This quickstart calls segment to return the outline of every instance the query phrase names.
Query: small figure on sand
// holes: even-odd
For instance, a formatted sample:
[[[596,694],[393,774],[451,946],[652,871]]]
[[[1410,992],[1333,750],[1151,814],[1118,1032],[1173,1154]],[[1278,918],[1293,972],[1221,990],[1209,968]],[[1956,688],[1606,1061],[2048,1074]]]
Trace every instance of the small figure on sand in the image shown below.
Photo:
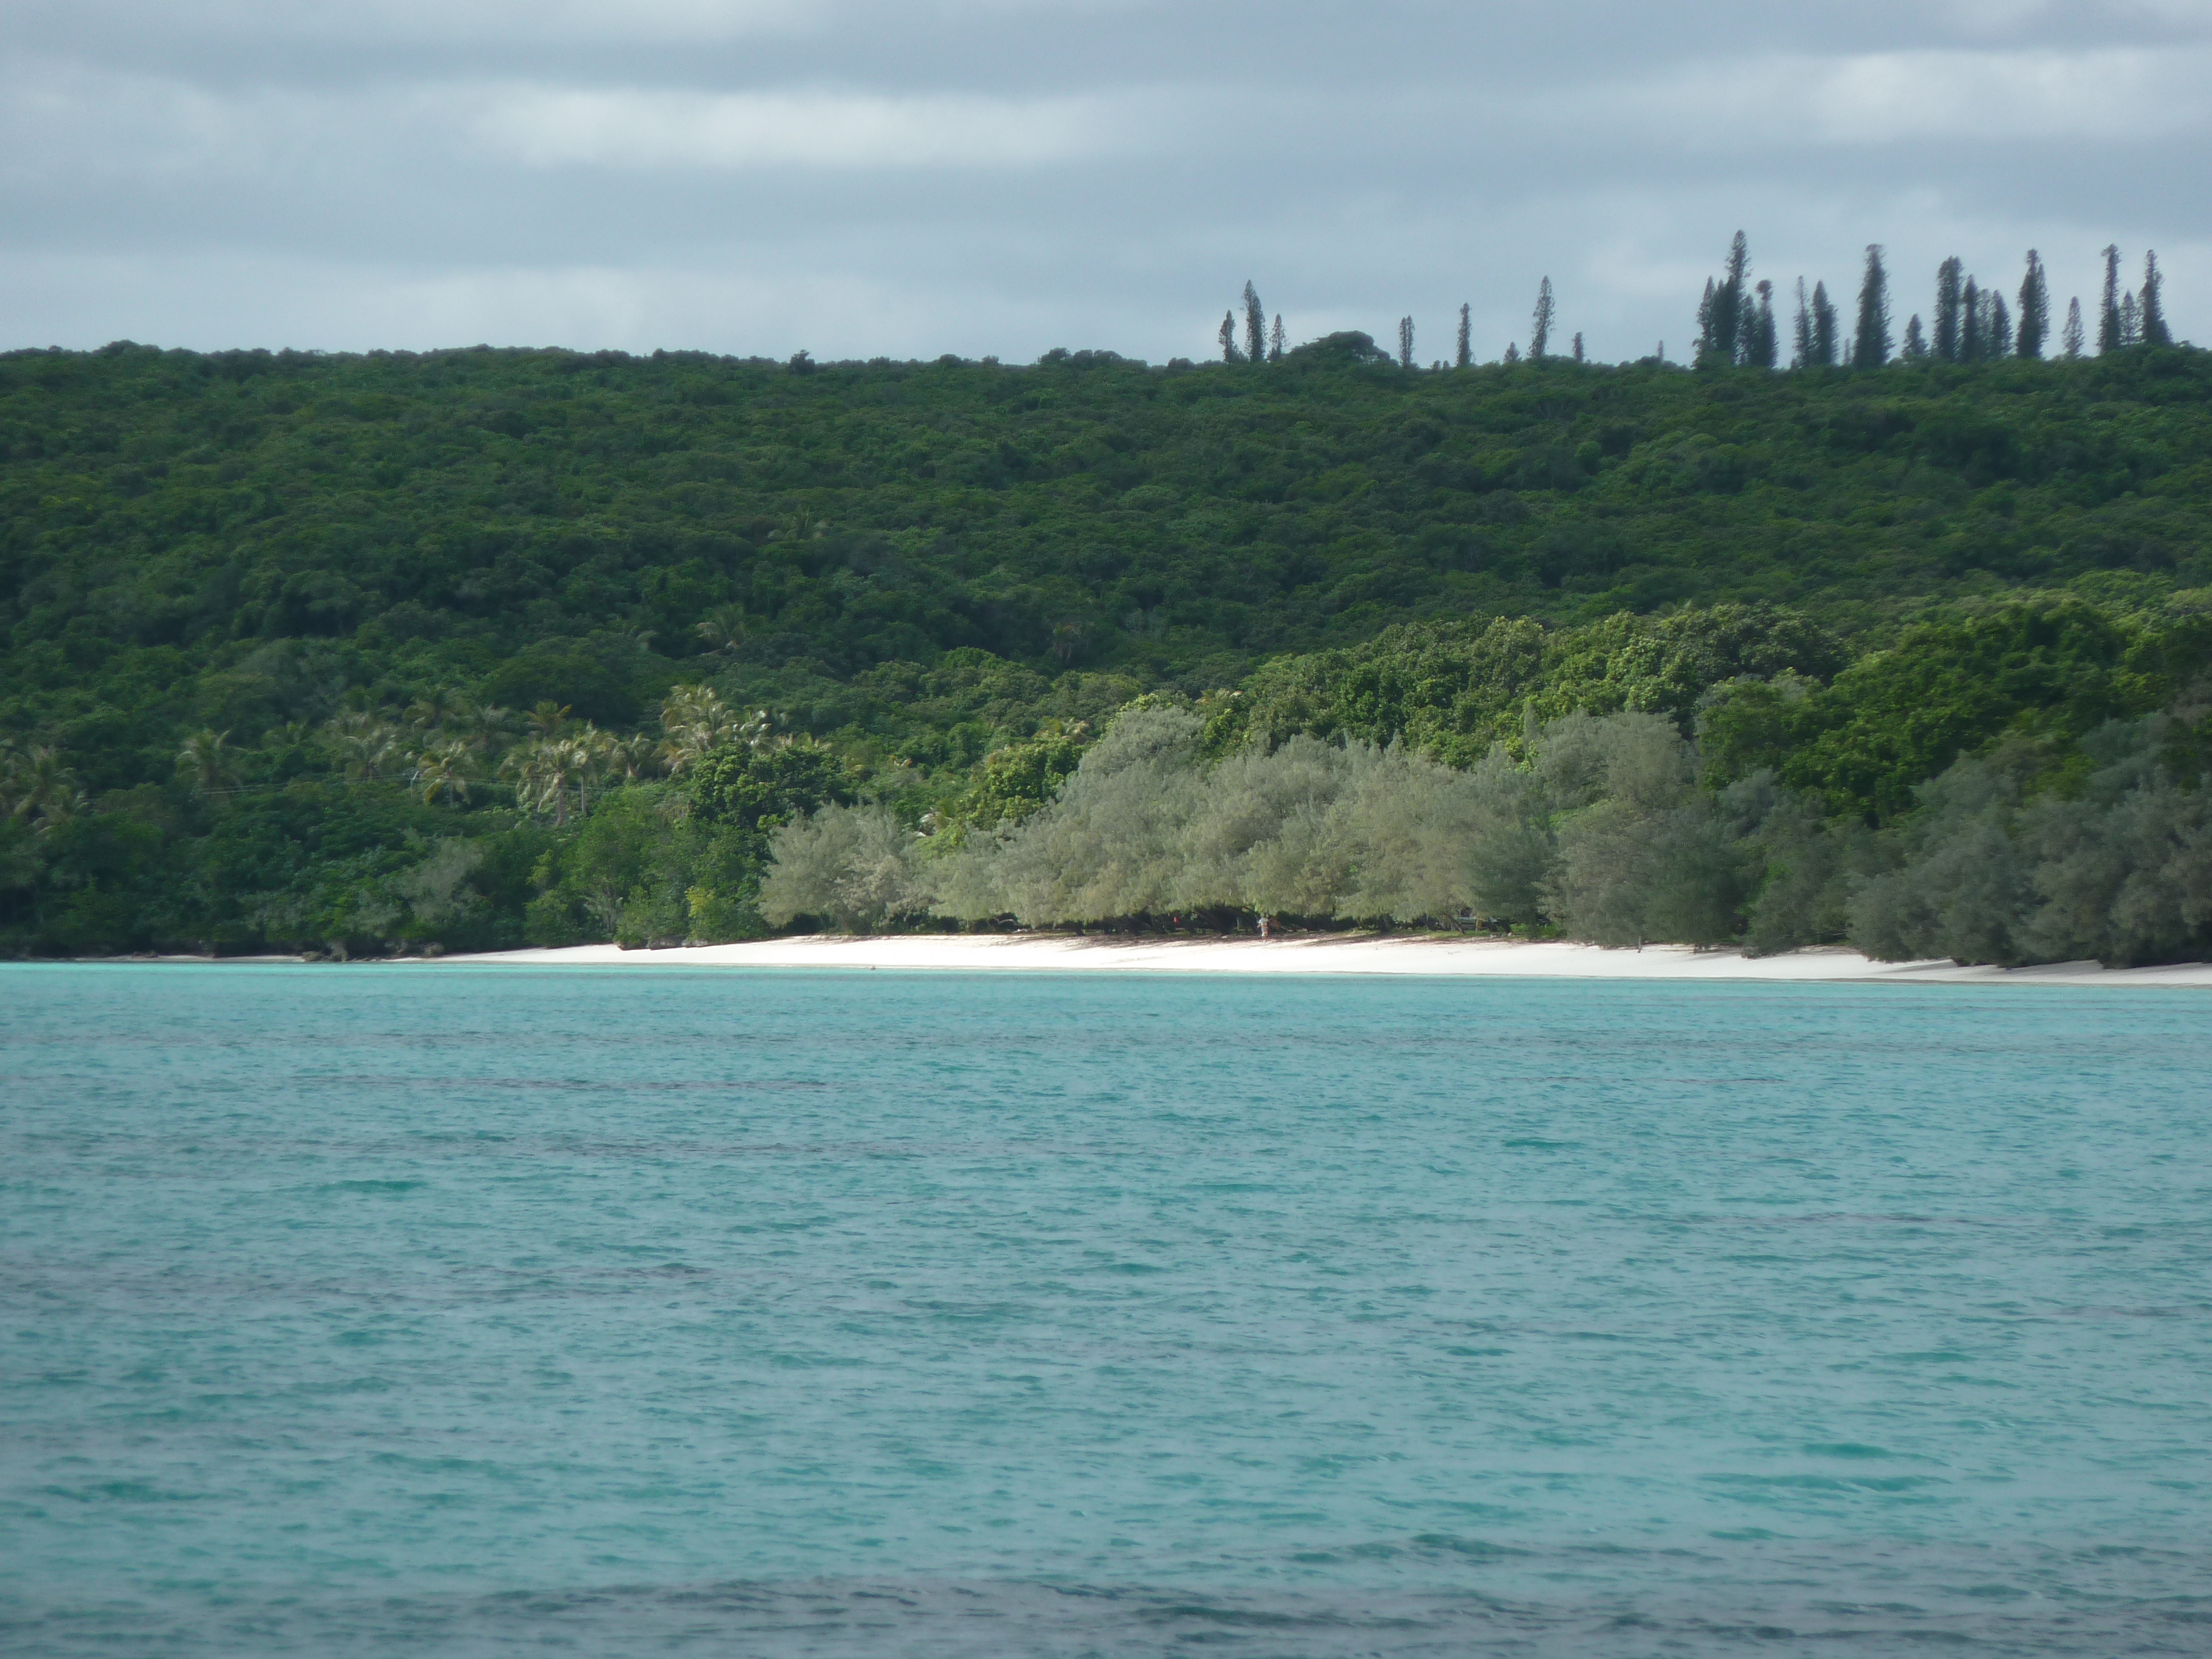
[[[1260,936],[1264,941],[1272,937],[1272,918],[1264,915],[1259,917],[1258,922]]]

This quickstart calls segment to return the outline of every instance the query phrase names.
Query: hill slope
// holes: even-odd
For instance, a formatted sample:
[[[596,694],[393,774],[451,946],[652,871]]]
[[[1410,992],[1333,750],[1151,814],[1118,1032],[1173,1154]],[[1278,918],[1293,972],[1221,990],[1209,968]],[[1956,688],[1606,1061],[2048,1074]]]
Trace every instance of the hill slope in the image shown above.
[[[1308,347],[1279,365],[1157,368],[1085,353],[1018,368],[969,363],[793,366],[693,356],[477,351],[358,357],[161,352],[132,346],[0,357],[0,731],[14,742],[18,839],[60,787],[28,783],[37,748],[140,884],[134,900],[89,864],[70,874],[49,834],[0,872],[0,927],[70,949],[172,939],[309,937],[325,923],[246,921],[242,893],[338,889],[417,859],[424,837],[485,835],[516,800],[486,778],[430,805],[400,787],[458,708],[553,705],[610,732],[648,731],[672,686],[711,681],[731,707],[770,708],[781,730],[831,737],[854,775],[914,813],[984,785],[978,762],[1051,722],[1092,721],[1143,690],[1231,688],[1285,653],[1358,653],[1394,625],[1483,628],[1499,615],[1580,630],[1613,613],[1732,604],[1726,674],[1787,672],[1814,684],[1917,621],[2059,586],[2137,610],[2212,581],[2212,355],[2175,349],[2087,361],[1788,374],[1547,364],[1412,374],[1371,358],[1356,336]],[[1415,738],[1461,764],[1527,710],[1605,705],[1571,688],[1628,672],[1556,665],[1632,643],[1613,625],[1534,653],[1549,699],[1456,686],[1462,713],[1440,726],[1415,641],[1395,696],[1415,713],[1394,728],[1331,703],[1316,732]],[[1989,735],[1985,719],[1868,782],[1801,776],[1800,786],[1888,812],[1929,769]],[[1832,696],[1789,730],[1739,718],[1735,748],[1768,763],[1850,726]],[[1253,681],[1269,733],[1345,674],[1327,654]],[[552,827],[519,823],[502,877],[471,876],[494,913],[517,917]],[[400,728],[410,707],[420,740],[400,760],[362,763],[362,731]],[[1717,668],[1652,703],[1689,720]],[[483,765],[520,728],[474,733]],[[192,732],[225,752],[179,767]],[[2164,697],[2191,672],[2181,662],[2154,676]]]

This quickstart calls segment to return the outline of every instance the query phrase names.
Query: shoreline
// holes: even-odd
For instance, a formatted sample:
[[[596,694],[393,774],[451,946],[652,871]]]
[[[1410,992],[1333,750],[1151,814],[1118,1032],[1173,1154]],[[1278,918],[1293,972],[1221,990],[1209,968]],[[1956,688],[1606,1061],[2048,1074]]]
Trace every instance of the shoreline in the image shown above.
[[[1130,939],[1108,936],[954,933],[951,935],[806,936],[732,945],[629,949],[604,945],[394,960],[392,965],[633,968],[821,969],[958,971],[1147,972],[1482,977],[1788,983],[2008,984],[2212,988],[2212,963],[2109,970],[2091,961],[2014,969],[1960,966],[1948,960],[1901,963],[1877,963],[1844,947],[1819,947],[1764,957],[1747,957],[1737,951],[1662,945],[1615,949],[1569,943],[1334,935],[1273,939]]]
[[[1730,947],[1704,951],[1674,944],[1615,948],[1583,944],[1429,936],[1309,935],[1270,939],[1021,934],[808,935],[727,945],[627,949],[611,944],[422,957],[366,957],[342,964],[284,953],[215,957],[191,953],[69,958],[75,964],[400,967],[592,968],[787,970],[1338,975],[1740,983],[2036,985],[2212,989],[2212,962],[2108,969],[2092,961],[2021,967],[1961,966],[1948,959],[1881,963],[1844,946],[1822,946],[1757,958]]]

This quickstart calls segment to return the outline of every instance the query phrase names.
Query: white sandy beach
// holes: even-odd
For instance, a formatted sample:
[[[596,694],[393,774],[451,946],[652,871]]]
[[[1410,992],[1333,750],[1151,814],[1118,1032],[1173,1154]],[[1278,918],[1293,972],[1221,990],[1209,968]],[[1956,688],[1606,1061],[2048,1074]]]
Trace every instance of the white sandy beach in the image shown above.
[[[1879,963],[1846,949],[1815,949],[1754,959],[1731,951],[1660,945],[1620,951],[1581,945],[1414,937],[1323,936],[1277,939],[1143,939],[1060,935],[974,935],[814,936],[720,945],[629,950],[606,945],[442,957],[424,966],[451,964],[591,967],[1108,971],[1467,975],[1640,980],[2134,986],[2212,988],[2212,963],[2113,970],[2085,962],[2009,970],[1942,962]]]

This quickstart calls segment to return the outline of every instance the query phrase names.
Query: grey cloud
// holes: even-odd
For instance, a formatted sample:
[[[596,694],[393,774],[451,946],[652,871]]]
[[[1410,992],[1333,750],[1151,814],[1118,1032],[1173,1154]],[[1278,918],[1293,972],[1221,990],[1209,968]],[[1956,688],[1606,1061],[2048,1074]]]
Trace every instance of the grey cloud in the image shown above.
[[[223,0],[184,8],[122,0],[18,4],[0,58],[0,307],[12,343],[93,343],[123,335],[193,345],[418,346],[479,340],[823,355],[1032,354],[1051,344],[1102,345],[1153,358],[1206,350],[1221,307],[1249,274],[1298,335],[1420,318],[1424,356],[1442,355],[1458,301],[1471,301],[1486,354],[1521,336],[1539,276],[1559,286],[1566,325],[1608,357],[1685,343],[1698,289],[1740,225],[1765,275],[1850,287],[1866,241],[1889,246],[1905,316],[1946,253],[2009,283],[2027,246],[2041,246],[2063,292],[2092,290],[2103,242],[2160,247],[2178,330],[2212,335],[2212,218],[2202,169],[2212,4],[2042,5],[2002,0],[1849,7],[1434,4],[1172,6],[1149,0],[939,0],[939,3],[374,0],[345,9]]]

